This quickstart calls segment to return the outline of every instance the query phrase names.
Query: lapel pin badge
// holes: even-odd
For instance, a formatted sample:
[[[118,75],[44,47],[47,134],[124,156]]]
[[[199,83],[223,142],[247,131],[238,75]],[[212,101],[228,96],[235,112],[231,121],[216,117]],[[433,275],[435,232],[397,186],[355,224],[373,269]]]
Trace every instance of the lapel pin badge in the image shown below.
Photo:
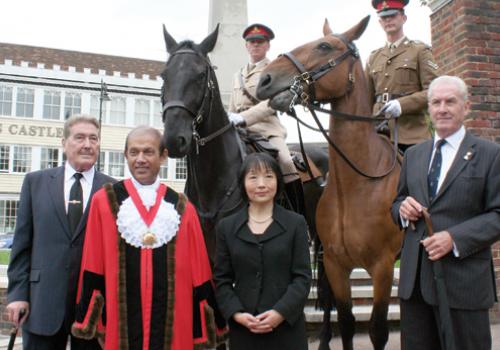
[[[464,156],[463,159],[467,161],[471,159],[473,155],[473,152],[472,151],[468,151]]]

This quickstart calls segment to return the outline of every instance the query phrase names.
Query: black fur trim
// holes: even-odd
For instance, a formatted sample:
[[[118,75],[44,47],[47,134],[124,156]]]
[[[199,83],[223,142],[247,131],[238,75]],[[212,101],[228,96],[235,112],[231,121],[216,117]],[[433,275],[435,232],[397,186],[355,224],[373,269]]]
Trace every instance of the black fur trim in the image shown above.
[[[167,244],[167,276],[168,280],[167,291],[167,302],[165,326],[165,334],[164,349],[168,350],[171,349],[171,345],[173,336],[174,314],[175,296],[175,266],[176,236]]]
[[[90,305],[90,309],[91,309],[88,323],[81,328],[74,323],[72,326],[71,332],[75,337],[88,340],[95,338],[97,333],[97,326],[101,316],[104,304],[104,297],[99,293],[95,296],[94,303]]]

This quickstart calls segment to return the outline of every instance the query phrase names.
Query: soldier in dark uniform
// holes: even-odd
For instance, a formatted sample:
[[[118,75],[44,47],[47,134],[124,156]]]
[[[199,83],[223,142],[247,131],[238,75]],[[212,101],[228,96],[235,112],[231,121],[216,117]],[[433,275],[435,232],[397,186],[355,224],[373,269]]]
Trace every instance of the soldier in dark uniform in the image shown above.
[[[387,43],[383,47],[372,52],[368,60],[365,73],[366,73],[369,89],[369,94],[373,108],[373,114],[381,113],[393,117],[400,117],[398,121],[398,143],[400,150],[404,152],[409,146],[431,138],[430,129],[425,118],[427,103],[427,90],[430,83],[438,74],[438,67],[434,61],[430,47],[421,42],[409,39],[404,35],[403,26],[407,19],[404,8],[410,0],[372,0],[372,5],[377,11],[379,18],[379,22],[386,34]],[[390,124],[392,132],[395,124],[391,120]]]

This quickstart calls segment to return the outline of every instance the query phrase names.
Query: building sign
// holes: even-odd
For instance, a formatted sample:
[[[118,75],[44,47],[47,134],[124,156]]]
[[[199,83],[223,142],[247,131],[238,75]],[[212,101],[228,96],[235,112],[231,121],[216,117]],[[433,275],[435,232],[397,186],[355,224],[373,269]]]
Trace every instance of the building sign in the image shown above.
[[[8,124],[0,123],[0,134],[3,135],[21,136],[32,137],[39,137],[56,138],[61,139],[63,136],[63,127],[47,126],[34,125],[16,124]]]

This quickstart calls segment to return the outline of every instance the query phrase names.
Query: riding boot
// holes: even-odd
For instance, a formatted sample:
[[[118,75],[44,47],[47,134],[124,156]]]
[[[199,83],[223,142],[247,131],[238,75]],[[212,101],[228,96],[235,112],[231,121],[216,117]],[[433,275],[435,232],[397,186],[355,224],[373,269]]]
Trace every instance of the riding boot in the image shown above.
[[[297,213],[302,214],[305,218],[306,212],[305,207],[304,194],[301,179],[297,179],[293,181],[285,184],[285,191],[288,198],[289,202],[292,207],[291,209]]]

